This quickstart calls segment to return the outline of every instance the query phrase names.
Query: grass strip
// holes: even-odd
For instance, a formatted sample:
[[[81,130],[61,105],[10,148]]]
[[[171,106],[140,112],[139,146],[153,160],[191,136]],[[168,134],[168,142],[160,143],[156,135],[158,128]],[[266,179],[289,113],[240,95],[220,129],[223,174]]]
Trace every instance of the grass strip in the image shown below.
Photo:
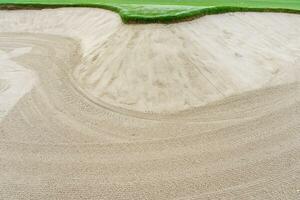
[[[155,10],[151,9],[145,12],[142,8],[147,8],[147,5],[142,5],[140,9],[131,10],[129,5],[125,10],[123,5],[123,7],[116,4],[92,3],[26,3],[0,3],[0,9],[4,10],[37,9],[50,9],[66,7],[75,7],[98,8],[110,10],[119,14],[123,22],[127,24],[138,23],[163,23],[165,24],[191,20],[197,18],[207,15],[211,15],[227,13],[232,12],[270,12],[289,13],[300,14],[300,9],[284,8],[272,8],[256,7],[222,6],[210,6],[206,7],[198,6],[185,6],[188,8],[184,10],[184,8],[177,11],[170,12],[170,9],[166,10],[167,11],[157,9],[161,12],[155,12]],[[173,8],[171,4],[169,8]],[[164,5],[165,8],[169,6]],[[159,8],[159,5],[155,7]]]

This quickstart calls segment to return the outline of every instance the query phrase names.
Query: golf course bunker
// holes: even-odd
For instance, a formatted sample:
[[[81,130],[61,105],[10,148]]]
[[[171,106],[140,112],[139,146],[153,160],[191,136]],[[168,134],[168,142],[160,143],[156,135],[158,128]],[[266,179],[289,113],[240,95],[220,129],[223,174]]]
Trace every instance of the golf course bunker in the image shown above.
[[[300,15],[279,13],[235,13],[207,16],[192,21],[173,24],[123,24],[118,14],[106,10],[86,8],[61,8],[37,10],[0,11],[0,199],[182,199],[248,199],[299,199],[300,192]]]
[[[153,113],[174,113],[195,108],[226,97],[248,91],[289,83],[295,82],[298,70],[297,61],[300,57],[299,52],[300,37],[298,37],[300,19],[298,15],[276,14],[238,13],[205,17],[191,22],[166,25],[123,25],[118,15],[111,12],[97,9],[59,9],[55,10],[29,11],[1,11],[1,32],[18,32],[43,33],[69,37],[77,41],[80,45],[80,54],[73,57],[81,56],[81,61],[70,70],[69,74],[74,84],[82,93],[95,102],[106,107],[116,107],[140,112]]]

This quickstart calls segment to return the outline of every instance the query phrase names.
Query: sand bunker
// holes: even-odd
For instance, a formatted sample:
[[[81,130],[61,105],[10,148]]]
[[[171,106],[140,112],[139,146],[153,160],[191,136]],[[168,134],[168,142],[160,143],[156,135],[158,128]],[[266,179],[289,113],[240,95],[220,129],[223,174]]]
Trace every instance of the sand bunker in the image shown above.
[[[74,83],[84,94],[98,103],[140,112],[171,113],[198,107],[227,96],[259,88],[274,86],[280,84],[296,82],[297,61],[299,57],[299,17],[291,15],[267,14],[239,14],[207,17],[193,22],[169,25],[125,25],[120,22],[119,16],[108,11],[100,11],[96,9],[58,9],[60,10],[1,12],[1,32],[28,32],[53,34],[73,38],[82,45],[81,62],[76,66],[72,66],[71,73]]]
[[[29,70],[25,68],[13,61],[11,59],[29,52],[31,48],[19,48],[8,53],[0,50],[0,122],[5,116],[14,106],[22,96],[31,90],[36,80],[36,77],[33,71]]]
[[[300,59],[300,15],[261,13],[238,13],[203,17],[194,21],[168,25],[123,25],[117,14],[100,9],[68,8],[36,11],[0,11],[0,199],[198,199],[296,199],[300,197],[300,95],[299,91]]]

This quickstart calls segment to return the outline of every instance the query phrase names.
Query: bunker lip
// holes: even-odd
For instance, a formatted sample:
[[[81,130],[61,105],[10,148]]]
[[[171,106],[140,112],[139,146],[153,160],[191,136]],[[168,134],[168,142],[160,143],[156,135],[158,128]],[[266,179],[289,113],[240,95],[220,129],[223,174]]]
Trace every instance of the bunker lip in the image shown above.
[[[79,3],[81,4],[73,3],[55,3],[51,4],[47,3],[0,3],[0,10],[35,10],[50,9],[79,7],[82,8],[89,8],[106,9],[115,12],[119,14],[123,22],[127,24],[144,24],[161,23],[166,24],[182,22],[191,21],[198,18],[209,15],[223,14],[227,13],[240,12],[264,12],[281,13],[300,14],[300,10],[298,9],[287,8],[273,7],[255,7],[233,6],[189,6],[196,8],[190,11],[189,11],[172,14],[150,15],[152,16],[130,14],[130,12],[126,11],[119,7],[115,5],[107,4],[87,4]],[[176,5],[164,5],[171,7]]]
[[[124,25],[117,14],[106,10],[79,8],[66,8],[44,10],[0,11],[0,59],[5,59],[11,66],[4,69],[23,69],[9,72],[14,79],[19,72],[26,88],[21,94],[16,88],[15,98],[3,98],[3,92],[14,89],[12,80],[0,73],[0,102],[12,102],[14,106],[6,107],[5,115],[0,121],[0,161],[0,196],[16,199],[27,197],[34,199],[123,199],[213,199],[247,199],[251,198],[266,199],[275,196],[280,199],[297,199],[300,180],[299,172],[300,144],[299,126],[300,112],[299,56],[300,42],[300,15],[261,13],[238,13],[207,16],[193,21],[175,24]],[[5,66],[0,60],[0,71]]]

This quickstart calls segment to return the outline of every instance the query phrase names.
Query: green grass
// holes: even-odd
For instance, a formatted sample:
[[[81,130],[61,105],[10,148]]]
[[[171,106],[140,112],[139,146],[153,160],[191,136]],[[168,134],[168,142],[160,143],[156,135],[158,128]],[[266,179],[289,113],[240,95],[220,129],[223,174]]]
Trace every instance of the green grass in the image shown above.
[[[0,6],[2,9],[9,8],[45,8],[68,7],[90,7],[103,8],[118,12],[125,23],[168,23],[191,19],[205,15],[232,12],[237,12],[241,11],[245,12],[249,11],[264,12],[277,12],[300,13],[300,0],[0,0]]]

